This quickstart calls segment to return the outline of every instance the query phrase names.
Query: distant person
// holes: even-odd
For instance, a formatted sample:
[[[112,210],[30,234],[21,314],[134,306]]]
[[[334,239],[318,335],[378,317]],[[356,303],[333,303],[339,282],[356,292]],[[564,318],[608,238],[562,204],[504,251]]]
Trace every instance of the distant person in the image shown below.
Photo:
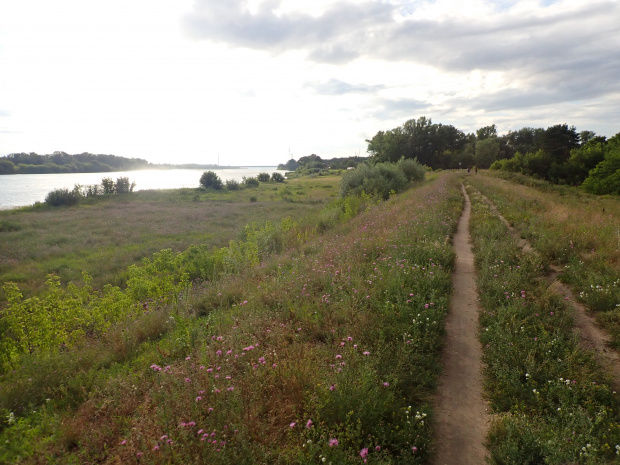
[[[478,168],[477,170],[477,165],[474,169],[475,174],[477,174]]]

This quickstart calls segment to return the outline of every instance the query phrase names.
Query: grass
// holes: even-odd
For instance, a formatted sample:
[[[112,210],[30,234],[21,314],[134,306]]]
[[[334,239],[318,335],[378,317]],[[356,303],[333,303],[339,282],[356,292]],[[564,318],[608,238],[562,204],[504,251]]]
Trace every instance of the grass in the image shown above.
[[[617,197],[588,195],[577,189],[563,186],[557,188],[541,189],[513,183],[494,176],[475,176],[467,179],[497,205],[505,218],[520,232],[521,236],[529,240],[537,252],[541,254],[544,263],[553,263],[561,268],[560,279],[573,287],[576,295],[595,313],[600,324],[608,329],[613,339],[613,346],[620,349],[620,204]]]
[[[447,174],[378,206],[368,202],[358,215],[313,235],[305,229],[291,229],[301,240],[285,246],[282,253],[263,260],[259,266],[198,285],[169,304],[153,306],[75,349],[47,355],[24,355],[20,368],[0,378],[0,406],[4,413],[0,442],[6,445],[0,459],[10,463],[198,463],[363,463],[425,463],[432,454],[432,412],[429,406],[439,370],[439,355],[450,286],[450,275],[454,254],[449,241],[459,217],[462,201],[455,178]]]
[[[193,244],[204,244],[210,247],[223,247],[232,239],[236,239],[243,226],[254,221],[276,221],[288,216],[297,221],[316,215],[327,202],[331,201],[338,187],[338,177],[332,176],[313,180],[301,179],[278,183],[261,183],[259,187],[251,189],[211,191],[198,189],[143,191],[124,196],[105,196],[88,199],[83,205],[67,208],[49,208],[41,205],[9,211],[0,211],[0,283],[15,281],[26,295],[36,295],[43,290],[47,274],[54,273],[60,276],[63,282],[80,282],[83,270],[93,277],[95,287],[101,287],[105,284],[124,285],[127,267],[165,248],[181,251]],[[292,197],[285,201],[278,193],[283,189],[290,189]],[[0,305],[6,298],[0,290]],[[250,197],[255,197],[257,202],[251,202]]]
[[[522,253],[516,240],[476,192],[469,188],[472,204],[471,234],[474,240],[480,298],[484,311],[480,320],[480,338],[484,347],[485,391],[495,416],[488,439],[492,464],[544,463],[549,464],[582,463],[591,464],[613,463],[617,461],[620,439],[618,423],[618,404],[603,372],[589,353],[579,348],[572,330],[573,324],[571,311],[559,297],[549,292],[544,277],[547,271],[544,256]],[[475,185],[483,184],[476,179]]]

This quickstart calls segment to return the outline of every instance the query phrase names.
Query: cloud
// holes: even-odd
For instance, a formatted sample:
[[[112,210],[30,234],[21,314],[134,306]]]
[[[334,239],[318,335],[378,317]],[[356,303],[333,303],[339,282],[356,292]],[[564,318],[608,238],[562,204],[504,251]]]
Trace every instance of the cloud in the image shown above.
[[[381,85],[352,84],[335,79],[330,79],[329,81],[320,83],[310,82],[304,84],[304,87],[309,88],[322,95],[343,95],[352,93],[365,94],[374,94],[385,88],[385,86]]]
[[[422,1],[400,5],[396,2],[371,1],[353,2],[342,0],[331,3],[318,15],[289,10],[281,13],[283,1],[265,1],[254,11],[250,11],[244,0],[197,0],[193,11],[184,18],[184,27],[193,37],[278,54],[290,51],[301,51],[311,63],[342,64],[367,58],[394,63],[412,63],[432,67],[448,73],[461,73],[476,70],[504,73],[509,81],[493,107],[499,109],[506,105],[524,106],[543,101],[573,101],[618,91],[620,64],[620,28],[616,25],[620,14],[620,2],[609,0],[579,3],[558,1],[524,2],[518,0],[481,3],[483,10],[451,12],[450,7],[456,5],[448,0]],[[318,93],[339,94],[354,91],[346,85],[331,81],[322,86],[314,86]]]
[[[380,98],[375,103],[375,110],[372,110],[371,117],[381,120],[392,119],[410,119],[414,117],[414,115],[423,113],[431,108],[431,104],[427,102],[415,99],[410,99],[406,98],[400,99],[396,99]]]
[[[10,113],[1,109],[0,110],[0,117],[6,117],[10,116]]]

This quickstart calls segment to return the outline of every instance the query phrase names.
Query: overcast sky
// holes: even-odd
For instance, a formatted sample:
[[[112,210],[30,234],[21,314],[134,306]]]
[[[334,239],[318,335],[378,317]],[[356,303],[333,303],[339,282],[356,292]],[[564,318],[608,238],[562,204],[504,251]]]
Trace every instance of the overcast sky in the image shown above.
[[[366,155],[366,138],[420,116],[470,132],[494,123],[501,134],[524,127],[547,127],[562,122],[609,137],[620,132],[620,1],[598,0],[435,0],[357,0],[0,0],[0,156],[15,152],[91,152],[143,158],[156,163],[218,163],[225,165],[271,165],[314,153],[324,157]]]

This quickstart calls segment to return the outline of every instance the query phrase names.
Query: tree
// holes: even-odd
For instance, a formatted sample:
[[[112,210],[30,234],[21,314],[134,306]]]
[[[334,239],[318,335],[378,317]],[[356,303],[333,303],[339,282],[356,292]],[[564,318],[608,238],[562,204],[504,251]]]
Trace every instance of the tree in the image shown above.
[[[479,129],[476,131],[476,135],[478,140],[483,140],[491,138],[496,138],[497,136],[497,129],[495,124],[491,124],[493,125],[483,127]]]
[[[547,128],[544,133],[542,146],[544,151],[550,156],[552,161],[559,163],[564,163],[570,156],[570,151],[575,148],[579,147],[579,135],[573,125],[569,128],[567,124],[560,124]]]
[[[620,195],[620,144],[609,148],[604,160],[597,165],[590,173],[583,183],[583,188],[588,192],[595,194],[615,194]]]
[[[205,188],[213,188],[218,190],[222,189],[223,185],[222,181],[216,173],[212,171],[205,171],[201,176],[200,181],[200,185]]]
[[[474,160],[477,167],[482,169],[486,169],[490,167],[492,163],[496,161],[498,157],[500,146],[499,141],[497,137],[493,137],[476,141]]]

